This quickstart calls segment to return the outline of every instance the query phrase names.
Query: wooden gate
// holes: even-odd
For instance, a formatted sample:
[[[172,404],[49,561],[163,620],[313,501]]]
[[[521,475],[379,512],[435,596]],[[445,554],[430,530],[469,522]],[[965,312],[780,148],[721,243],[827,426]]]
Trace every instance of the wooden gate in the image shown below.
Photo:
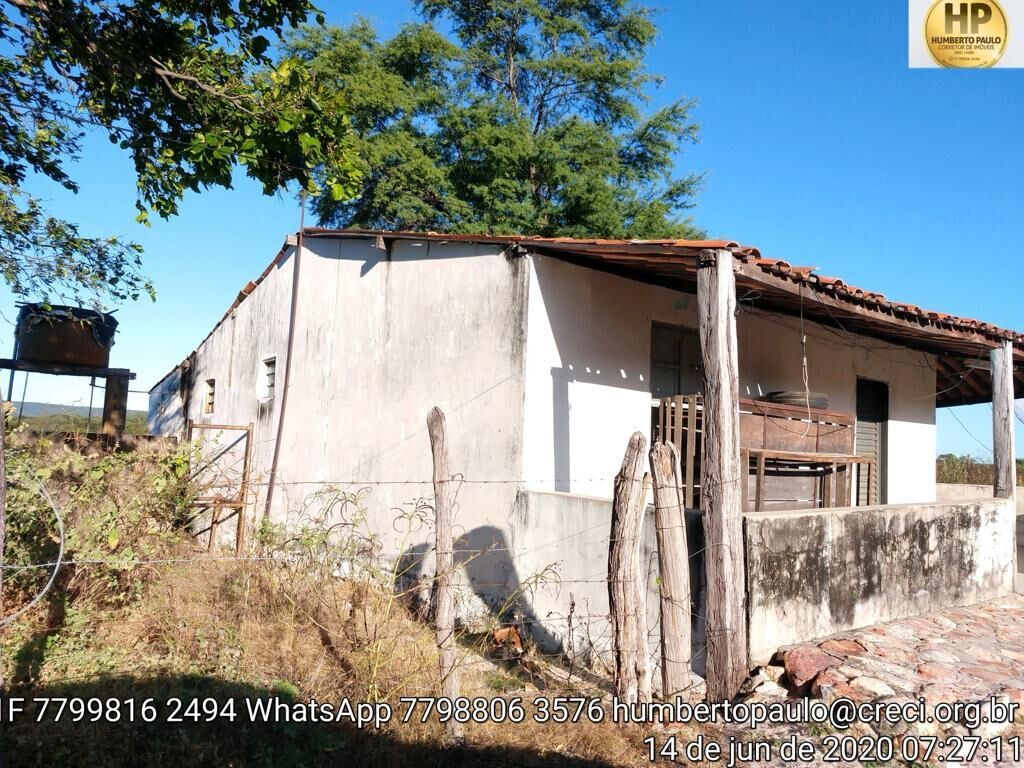
[[[244,539],[244,517],[248,500],[253,423],[244,426],[200,423],[189,420],[187,427],[187,441],[191,445],[196,431],[212,431],[224,433],[242,433],[225,446],[215,443],[207,455],[200,455],[197,467],[191,468],[190,477],[204,486],[204,494],[196,497],[191,504],[195,510],[190,523],[210,512],[209,526],[196,532],[197,537],[208,532],[207,550],[211,550],[215,541],[217,526],[236,516],[235,555],[241,556]],[[237,454],[240,458],[231,463],[232,471],[224,471],[223,459]],[[236,471],[233,467],[240,459],[241,467]],[[224,510],[233,511],[226,517],[222,517]]]

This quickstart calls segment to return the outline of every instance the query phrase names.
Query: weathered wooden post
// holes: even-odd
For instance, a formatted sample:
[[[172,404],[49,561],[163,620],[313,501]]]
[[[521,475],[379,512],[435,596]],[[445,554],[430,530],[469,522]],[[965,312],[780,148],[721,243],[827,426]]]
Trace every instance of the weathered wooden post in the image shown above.
[[[697,304],[704,374],[703,457],[701,472],[701,495],[706,540],[705,551],[707,582],[707,634],[706,679],[708,701],[719,701],[734,698],[747,674],[747,626],[745,610],[745,583],[742,526],[742,504],[740,446],[737,337],[735,319],[736,303],[733,255],[728,250],[702,251],[698,261]]]
[[[251,421],[246,428],[246,443],[239,501],[238,516],[236,523],[235,556],[240,557],[243,551],[245,530],[245,512],[248,506],[249,494],[249,477],[252,460],[252,439],[254,426]]]
[[[435,502],[436,606],[435,621],[436,641],[439,651],[439,667],[441,682],[441,696],[453,701],[459,696],[458,672],[455,662],[454,635],[455,621],[453,579],[452,502],[449,491],[451,478],[448,468],[448,454],[445,416],[439,408],[433,407],[426,418],[433,459],[433,483]],[[445,726],[445,738],[448,743],[457,743],[463,740],[463,725],[450,718]]]
[[[689,566],[686,538],[684,497],[680,484],[680,468],[679,453],[672,443],[659,442],[652,446],[650,453],[651,474],[653,481],[655,516],[658,552],[660,588],[662,698],[667,700],[690,686],[691,632]]]
[[[1015,498],[1016,486],[1015,438],[1013,421],[1014,391],[1013,362],[1013,350],[1012,341],[1006,339],[1001,346],[991,351],[992,385],[994,480],[994,494],[996,498]]]
[[[639,431],[630,438],[619,473],[615,478],[608,565],[609,604],[613,645],[615,694],[624,702],[650,701],[650,667],[647,648],[646,585],[640,554],[641,536],[645,505],[643,461],[647,441]]]

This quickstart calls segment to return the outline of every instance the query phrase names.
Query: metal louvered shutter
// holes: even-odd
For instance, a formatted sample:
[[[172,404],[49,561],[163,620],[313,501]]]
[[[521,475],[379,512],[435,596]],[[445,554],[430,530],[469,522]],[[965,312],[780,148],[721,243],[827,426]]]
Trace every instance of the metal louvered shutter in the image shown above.
[[[863,471],[858,478],[857,491],[857,506],[871,504],[871,499],[880,504],[886,503],[886,425],[888,418],[888,405],[889,397],[888,386],[884,383],[866,379],[857,379],[855,449],[858,455],[874,458],[877,471],[872,472],[869,482]]]

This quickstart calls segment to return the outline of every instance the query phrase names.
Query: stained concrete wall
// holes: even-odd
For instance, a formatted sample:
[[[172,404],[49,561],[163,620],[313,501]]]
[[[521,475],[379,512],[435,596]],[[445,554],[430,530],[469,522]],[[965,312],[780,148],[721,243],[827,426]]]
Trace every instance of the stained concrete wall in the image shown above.
[[[1007,500],[982,500],[950,504],[884,506],[774,514],[748,514],[745,518],[750,663],[766,663],[778,647],[838,632],[957,605],[967,605],[1013,592],[1014,534],[1014,509]]]
[[[994,491],[992,485],[937,483],[937,500],[941,502],[950,502],[993,497]],[[1018,486],[1016,490],[1016,550],[1017,556],[1016,591],[1024,593],[1024,487]]]
[[[525,449],[524,471],[528,489],[608,497],[630,433],[650,430],[650,341],[652,321],[697,328],[696,296],[629,280],[548,257],[533,255],[530,277],[526,362]],[[805,322],[810,389],[828,394],[831,410],[855,414],[858,376],[887,382],[890,392],[888,439],[888,503],[934,502],[935,476],[935,374],[932,356]],[[764,313],[742,301],[738,329],[740,387],[743,396],[754,397],[776,390],[803,389],[799,319]]]

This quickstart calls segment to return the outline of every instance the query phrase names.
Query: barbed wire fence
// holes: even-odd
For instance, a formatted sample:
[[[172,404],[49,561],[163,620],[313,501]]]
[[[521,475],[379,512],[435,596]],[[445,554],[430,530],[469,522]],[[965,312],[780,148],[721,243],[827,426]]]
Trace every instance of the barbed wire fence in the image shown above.
[[[0,563],[0,578],[7,572],[50,569],[49,578],[39,592],[18,609],[0,618],[0,629],[11,625],[34,609],[52,589],[61,568],[111,567],[126,570],[148,567],[186,568],[201,563],[246,563],[282,567],[306,567],[315,559],[333,575],[374,581],[387,587],[396,601],[412,606],[426,596],[426,611],[418,615],[429,620],[436,617],[438,584],[450,577],[454,580],[452,597],[463,607],[475,596],[493,598],[487,614],[461,617],[457,640],[487,643],[495,627],[514,626],[528,635],[547,635],[550,642],[531,647],[526,657],[567,667],[566,683],[597,665],[612,673],[611,688],[615,690],[615,664],[607,661],[619,652],[614,609],[591,611],[588,603],[598,595],[582,595],[588,608],[577,610],[578,587],[626,585],[639,588],[645,613],[652,580],[650,562],[634,573],[618,578],[606,571],[564,577],[553,564],[523,578],[515,574],[527,555],[553,550],[556,554],[570,543],[603,548],[606,553],[619,542],[640,550],[639,534],[632,533],[619,539],[613,536],[611,519],[601,520],[548,540],[518,547],[497,540],[482,546],[465,546],[464,536],[455,536],[448,549],[454,560],[449,568],[425,572],[438,548],[423,547],[412,556],[385,557],[375,533],[357,534],[353,520],[334,525],[334,533],[347,532],[349,541],[338,547],[328,543],[331,525],[326,526],[322,550],[311,554],[286,537],[269,551],[232,556],[198,553],[194,556],[115,558],[65,556],[64,516],[45,489],[38,488],[53,514],[61,539],[55,559],[28,563]],[[522,478],[467,478],[458,473],[433,479],[278,481],[282,484],[317,486],[329,496],[347,487],[358,489],[353,493],[341,491],[350,502],[362,489],[382,485],[435,485],[435,490],[450,485],[453,508],[458,509],[459,490],[466,485],[525,484]],[[667,652],[658,634],[660,620],[643,632],[642,654],[649,669],[666,664],[684,664],[688,670],[706,651],[715,631],[729,633],[729,628],[709,631],[692,644],[689,658],[676,658]],[[463,577],[476,560],[499,555],[514,575],[502,581]],[[406,519],[407,529],[423,533],[436,520],[437,508],[425,500],[416,502],[415,512]],[[568,610],[549,610],[538,616],[530,604],[537,592],[546,589],[563,598],[568,590]],[[669,601],[683,606],[689,619],[703,624],[705,618],[694,608],[691,594],[670,596]],[[660,525],[658,530],[687,527],[681,516],[685,508],[680,504],[668,510],[681,517],[675,526]],[[707,546],[686,554],[684,566],[705,553]],[[692,677],[685,686],[668,694],[685,694],[697,679]],[[587,478],[588,482],[612,481],[616,478]],[[337,505],[328,502],[328,511],[338,511]],[[639,501],[646,507],[646,487]],[[605,537],[594,535],[602,529],[609,532]],[[656,547],[650,558],[659,556]]]

